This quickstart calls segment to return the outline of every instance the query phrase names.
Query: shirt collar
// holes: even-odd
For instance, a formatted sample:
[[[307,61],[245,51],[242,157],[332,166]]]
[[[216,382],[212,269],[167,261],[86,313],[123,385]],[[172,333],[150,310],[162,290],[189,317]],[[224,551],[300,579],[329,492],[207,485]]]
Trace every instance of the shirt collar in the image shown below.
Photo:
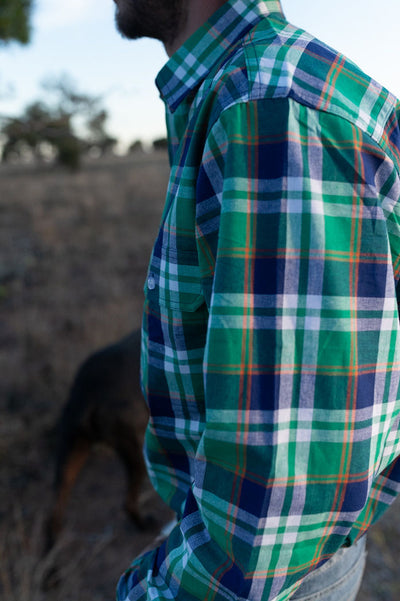
[[[213,14],[211,18],[194,33],[172,56],[157,76],[156,83],[162,98],[171,111],[175,110],[188,93],[199,85],[217,62],[221,60],[228,47],[240,40],[258,21],[274,13],[282,14],[280,0],[227,0],[223,6]]]

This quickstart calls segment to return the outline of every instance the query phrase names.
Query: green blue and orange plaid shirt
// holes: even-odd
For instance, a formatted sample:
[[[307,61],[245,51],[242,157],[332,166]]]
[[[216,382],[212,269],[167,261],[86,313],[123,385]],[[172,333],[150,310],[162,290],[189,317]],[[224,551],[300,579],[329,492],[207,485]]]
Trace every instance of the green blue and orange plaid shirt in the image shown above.
[[[167,109],[171,172],[166,202],[147,277],[142,346],[142,383],[151,414],[146,440],[149,474],[158,492],[178,514],[178,522],[162,546],[139,557],[119,580],[118,600],[196,601],[287,600],[307,573],[323,563],[341,546],[352,544],[385,510],[400,491],[400,337],[396,288],[400,273],[400,105],[394,97],[344,57],[285,20],[278,0],[229,0],[171,58],[156,79]]]

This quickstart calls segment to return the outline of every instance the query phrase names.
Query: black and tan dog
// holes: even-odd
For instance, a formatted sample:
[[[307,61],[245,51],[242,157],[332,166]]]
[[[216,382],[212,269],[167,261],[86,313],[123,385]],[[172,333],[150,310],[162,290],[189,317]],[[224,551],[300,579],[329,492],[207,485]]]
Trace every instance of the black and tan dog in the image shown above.
[[[148,418],[147,409],[141,393],[139,377],[140,361],[140,331],[138,330],[123,339],[92,354],[79,368],[71,388],[68,399],[62,413],[58,428],[56,471],[55,482],[55,497],[47,530],[48,548],[52,546],[62,527],[63,518],[70,493],[74,483],[88,456],[94,443],[104,443],[114,449],[124,464],[128,482],[125,509],[138,528],[142,529],[153,526],[152,520],[141,515],[138,508],[138,497],[146,472],[142,449],[144,432]]]

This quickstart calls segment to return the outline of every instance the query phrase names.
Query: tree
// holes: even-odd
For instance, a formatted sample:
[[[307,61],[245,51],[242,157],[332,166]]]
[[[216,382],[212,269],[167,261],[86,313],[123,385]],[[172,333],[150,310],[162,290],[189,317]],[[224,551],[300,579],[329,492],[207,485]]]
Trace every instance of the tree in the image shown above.
[[[153,149],[156,150],[167,150],[168,148],[168,142],[167,138],[163,137],[164,138],[155,139],[153,142]]]
[[[22,44],[29,43],[31,31],[30,22],[33,6],[33,0],[1,0],[0,5],[0,43],[6,44],[12,41],[16,41]]]
[[[87,122],[88,134],[88,139],[87,141],[89,149],[95,151],[102,156],[113,149],[117,143],[117,139],[108,135],[105,129],[105,124],[109,114],[103,109],[101,109],[93,115]]]
[[[61,111],[52,110],[42,102],[38,101],[27,106],[24,113],[21,117],[9,119],[4,127],[2,132],[6,139],[2,153],[2,160],[7,161],[13,156],[19,158],[28,154],[41,161],[49,156],[56,159],[61,164],[73,169],[78,168],[82,142],[73,132],[70,115]]]
[[[136,153],[143,152],[143,144],[141,140],[134,140],[130,145],[128,149],[128,153],[131,154]]]
[[[69,114],[75,122],[76,129],[80,131],[84,141],[84,147],[80,150],[93,151],[99,155],[103,155],[114,148],[117,143],[117,139],[109,135],[106,130],[105,125],[108,118],[108,113],[102,106],[102,98],[99,96],[93,96],[78,91],[74,82],[69,76],[65,74],[58,78],[49,78],[42,84],[47,93],[53,96],[59,109],[65,114]]]
[[[90,115],[95,111],[101,101],[101,97],[88,95],[77,90],[76,84],[73,79],[67,74],[63,74],[58,77],[49,77],[41,83],[42,88],[46,91],[46,95],[54,98],[54,102],[63,112],[71,114],[77,114]]]
[[[4,140],[1,159],[6,162],[12,158],[20,159],[26,156],[40,161],[52,159],[65,166],[74,169],[79,167],[82,154],[95,148],[97,154],[101,155],[113,148],[117,141],[106,133],[105,126],[107,112],[101,107],[99,98],[77,92],[74,84],[68,78],[64,77],[59,80],[53,80],[45,84],[48,100],[54,95],[55,101],[51,102],[36,101],[28,105],[21,116],[3,119],[4,124],[1,132]]]

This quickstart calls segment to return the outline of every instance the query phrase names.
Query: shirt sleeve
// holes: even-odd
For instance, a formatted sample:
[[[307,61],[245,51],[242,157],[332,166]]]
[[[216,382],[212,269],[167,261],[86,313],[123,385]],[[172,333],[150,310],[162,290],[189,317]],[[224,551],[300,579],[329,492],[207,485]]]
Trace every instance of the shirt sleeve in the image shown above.
[[[382,149],[346,120],[310,109],[290,99],[251,101],[226,109],[209,133],[197,182],[197,247],[209,317],[203,364],[204,378],[205,426],[196,451],[183,517],[160,548],[137,559],[120,581],[118,600],[160,599],[165,600],[287,599],[307,572],[327,560],[343,543],[351,543],[373,520],[373,511],[356,522],[368,501],[374,481],[390,471],[400,476],[396,459],[399,454],[399,327],[394,274],[384,203],[396,212],[400,193],[397,171]]]

